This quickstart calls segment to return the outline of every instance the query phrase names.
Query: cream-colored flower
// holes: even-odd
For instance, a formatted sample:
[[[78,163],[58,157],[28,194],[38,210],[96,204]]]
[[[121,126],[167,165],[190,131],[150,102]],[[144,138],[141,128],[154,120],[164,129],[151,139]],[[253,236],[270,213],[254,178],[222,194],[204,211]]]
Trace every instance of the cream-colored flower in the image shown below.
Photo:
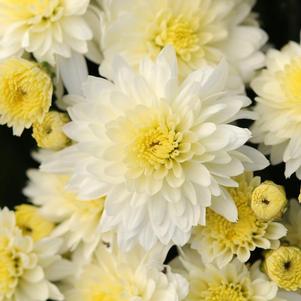
[[[219,268],[212,264],[204,265],[199,255],[189,252],[185,253],[181,258],[185,271],[183,273],[188,281],[190,286],[189,293],[185,301],[238,301],[248,301],[269,300],[278,301],[282,300],[277,297],[277,292],[278,290],[276,284],[269,280],[260,270],[260,262],[257,262],[250,267],[236,260],[233,261],[222,268]]]
[[[4,59],[11,56],[22,55],[24,51],[32,53],[38,61],[46,61],[53,65],[56,60],[56,55],[64,57],[70,57],[73,49],[73,51],[84,54],[88,51],[87,43],[92,37],[92,33],[83,17],[89,4],[89,0],[0,0],[0,59]]]
[[[291,42],[280,51],[276,50],[270,50],[267,55],[267,68],[250,84],[258,96],[256,99],[257,103],[255,110],[259,116],[253,127],[253,142],[260,143],[264,152],[271,155],[271,160],[272,164],[277,164],[283,161],[286,165],[285,174],[286,178],[296,172],[297,177],[301,179],[301,140],[299,134],[301,130],[301,90],[300,86],[301,76],[301,46],[295,42]]]
[[[227,265],[233,258],[236,255],[241,262],[246,262],[250,257],[250,252],[257,247],[265,249],[278,248],[280,244],[279,239],[285,235],[287,230],[282,224],[271,221],[265,221],[257,218],[251,207],[252,194],[256,188],[260,186],[260,177],[255,177],[251,174],[246,174],[237,179],[240,187],[234,188],[229,188],[228,190],[234,201],[238,210],[238,221],[233,223],[209,209],[207,212],[207,217],[206,226],[198,226],[194,229],[191,241],[191,246],[201,254],[204,262],[210,263],[215,260],[217,265],[220,267]]]
[[[112,74],[112,60],[117,53],[125,58],[131,66],[138,68],[141,58],[147,56],[155,58],[165,46],[171,45],[175,48],[179,64],[180,77],[184,78],[192,71],[200,68],[207,64],[216,65],[224,57],[233,65],[235,70],[247,81],[251,78],[255,70],[263,66],[264,56],[259,50],[267,38],[265,33],[257,26],[244,24],[252,8],[254,1],[230,0],[226,1],[214,0],[141,0],[117,1],[97,0],[104,13],[101,22],[102,35],[100,45],[104,58],[101,67],[101,72],[110,78]]]
[[[46,114],[42,122],[37,122],[33,124],[33,133],[32,135],[35,139],[39,147],[52,150],[59,150],[65,147],[70,144],[71,140],[64,134],[63,130],[63,126],[69,122],[69,118],[67,114],[54,111],[51,111]]]
[[[86,258],[90,256],[98,244],[105,237],[100,232],[100,223],[103,212],[105,198],[101,197],[97,199],[82,201],[73,193],[66,189],[66,185],[70,177],[66,175],[44,173],[38,170],[29,170],[28,173],[29,180],[28,184],[24,190],[24,194],[30,199],[30,201],[39,207],[40,212],[45,218],[58,224],[52,234],[54,237],[62,237],[64,241],[64,250],[73,251],[78,248],[82,248]],[[110,237],[106,237],[108,240]]]
[[[293,199],[289,201],[289,208],[286,214],[284,221],[285,225],[288,230],[287,234],[285,239],[290,243],[288,244],[301,248],[301,205],[295,200]]]
[[[54,224],[43,217],[39,212],[38,208],[30,205],[23,204],[16,207],[16,224],[22,231],[23,235],[27,235],[31,237],[33,241],[37,241],[45,238],[50,235],[53,230],[55,226]]]
[[[266,167],[266,159],[257,151],[250,147],[243,146],[250,136],[249,130],[228,124],[238,118],[249,115],[242,108],[249,104],[249,99],[230,90],[227,85],[228,66],[223,63],[216,68],[204,68],[191,74],[182,85],[178,84],[176,56],[171,46],[163,50],[155,63],[149,57],[142,61],[140,73],[135,73],[121,60],[116,57],[114,83],[98,78],[90,77],[83,87],[85,98],[68,96],[72,103],[68,111],[72,120],[65,128],[65,133],[77,143],[56,154],[42,165],[42,169],[51,172],[63,172],[72,174],[69,187],[82,199],[92,199],[107,195],[102,223],[104,231],[112,230],[118,232],[119,242],[125,249],[138,242],[146,248],[151,248],[159,239],[164,245],[172,241],[176,244],[183,245],[188,241],[193,225],[205,224],[205,208],[209,207],[233,221],[237,219],[237,211],[231,197],[224,187],[237,185],[231,177],[241,174],[246,168],[251,169]]]
[[[19,58],[11,58],[0,64],[0,124],[7,124],[8,126],[13,128],[13,133],[20,136],[25,128],[30,128],[34,122],[41,122],[48,111],[51,104],[53,88],[50,77],[35,63]]]
[[[61,245],[61,241],[56,239],[43,239],[34,243],[31,237],[23,234],[21,230],[16,224],[15,213],[6,209],[0,210],[0,301],[45,301],[49,299],[58,300],[63,300],[63,296],[52,282],[60,280],[67,276],[71,275],[71,268],[70,263],[60,257],[57,253]]]
[[[112,252],[105,246],[101,244],[96,251],[93,259],[90,264],[84,267],[79,276],[74,279],[71,289],[66,291],[66,301],[128,301],[132,300],[147,301],[181,301],[187,295],[188,285],[184,278],[178,274],[172,273],[168,267],[163,264],[167,252],[159,246],[150,252],[146,252],[139,248],[134,249],[128,253],[124,253],[113,248]]]
[[[251,207],[258,219],[265,220],[263,221],[268,221],[273,219],[280,218],[285,211],[286,210],[287,202],[286,194],[283,186],[278,185],[270,181],[265,181],[253,190],[251,201]]]
[[[264,267],[265,271],[272,281],[273,280],[279,287],[289,291],[295,291],[301,288],[301,251],[299,248],[290,246],[282,246],[276,250],[270,251],[265,254]]]

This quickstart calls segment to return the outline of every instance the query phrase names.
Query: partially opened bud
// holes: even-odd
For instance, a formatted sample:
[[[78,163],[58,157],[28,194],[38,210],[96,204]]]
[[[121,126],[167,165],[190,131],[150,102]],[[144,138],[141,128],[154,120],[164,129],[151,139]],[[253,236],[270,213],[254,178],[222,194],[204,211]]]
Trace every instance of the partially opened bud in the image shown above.
[[[16,207],[16,221],[17,225],[21,230],[25,236],[30,236],[35,242],[46,237],[52,232],[54,228],[54,224],[48,220],[43,217],[39,212],[38,208],[31,205],[23,204]]]
[[[281,186],[276,184],[271,181],[265,181],[256,188],[255,189],[252,194],[251,207],[258,219],[266,221],[281,217],[281,216],[285,211],[287,203],[287,200],[284,188]]]
[[[62,129],[65,124],[69,122],[69,118],[68,118],[67,114],[52,111],[47,113],[44,119],[41,123],[36,122],[33,126],[33,135],[39,147],[52,150],[59,150],[65,147],[70,144],[70,140],[64,133]]]

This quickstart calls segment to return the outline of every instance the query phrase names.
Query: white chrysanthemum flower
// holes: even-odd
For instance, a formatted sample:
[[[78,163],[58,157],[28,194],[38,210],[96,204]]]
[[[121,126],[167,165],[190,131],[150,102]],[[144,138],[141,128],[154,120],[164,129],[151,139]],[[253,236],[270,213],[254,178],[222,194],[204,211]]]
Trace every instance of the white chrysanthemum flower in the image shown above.
[[[51,64],[55,64],[55,56],[70,57],[72,50],[76,52],[84,54],[88,51],[87,41],[92,38],[92,33],[83,17],[89,4],[89,0],[0,0],[0,59],[4,59],[11,56],[20,55],[25,51],[33,53],[36,59],[40,61],[46,61]]]
[[[206,64],[218,64],[222,57],[226,57],[236,71],[247,81],[252,77],[255,70],[263,66],[264,62],[264,56],[259,50],[267,40],[266,34],[257,26],[244,23],[248,18],[255,1],[230,0],[226,1],[214,0],[136,0],[118,1],[98,0],[104,16],[101,20],[102,38],[100,44],[104,59],[101,66],[101,73],[111,78],[112,60],[116,54],[121,54],[131,66],[138,67],[141,59],[145,56],[155,58],[165,46],[171,45],[175,48],[179,62],[179,71],[182,78],[186,76],[192,71],[198,69]]]
[[[229,188],[228,191],[233,198],[238,210],[238,221],[233,223],[209,209],[207,212],[206,226],[198,226],[194,229],[191,241],[191,246],[201,254],[202,258],[205,263],[210,263],[216,260],[217,266],[222,267],[228,264],[236,254],[239,261],[246,262],[250,257],[250,251],[253,251],[257,247],[265,249],[274,249],[280,246],[280,238],[286,235],[287,229],[281,224],[271,220],[267,221],[261,220],[257,218],[251,207],[252,194],[255,188],[260,185],[260,178],[251,176],[253,174],[246,174],[237,179],[240,187],[234,188]]]
[[[0,210],[0,301],[45,301],[49,299],[59,300],[63,300],[63,296],[55,285],[51,282],[60,280],[66,276],[71,275],[70,264],[61,258],[57,253],[61,245],[61,241],[56,239],[43,239],[34,243],[30,236],[23,235],[21,230],[16,224],[16,219],[14,213],[6,209]]]
[[[252,83],[252,87],[259,97],[256,100],[258,103],[255,109],[259,116],[253,128],[254,142],[261,143],[265,152],[271,154],[271,160],[272,164],[277,164],[283,161],[286,165],[285,176],[288,177],[296,172],[297,177],[301,179],[301,140],[299,134],[301,130],[301,90],[300,86],[301,76],[301,46],[295,42],[291,42],[280,51],[276,50],[270,50],[267,55],[267,69],[262,72]]]
[[[152,301],[180,301],[187,295],[188,289],[188,285],[185,279],[178,274],[172,273],[168,266],[163,265],[166,253],[160,246],[150,252],[146,252],[140,248],[134,248],[130,253],[125,253],[115,250],[111,251],[101,243],[96,251],[93,259],[90,264],[86,265],[72,283],[71,289],[67,289],[65,293],[66,301],[97,301],[108,300],[112,301],[127,300]],[[82,264],[74,262],[80,266]]]
[[[69,179],[67,175],[51,174],[42,172],[38,170],[28,170],[29,182],[23,193],[36,205],[40,207],[40,213],[49,220],[58,224],[51,235],[55,237],[62,237],[64,241],[64,249],[71,251],[79,248],[83,250],[85,257],[88,259],[102,239],[110,239],[109,235],[105,237],[100,232],[100,223],[103,212],[105,198],[101,197],[93,200],[80,201],[74,193],[66,190],[66,185]]]
[[[190,291],[185,301],[222,301],[226,300],[237,301],[257,301],[261,300],[270,301],[285,301],[277,297],[278,290],[277,285],[273,282],[268,280],[267,276],[260,271],[260,262],[258,261],[249,268],[248,266],[236,260],[233,261],[222,268],[219,268],[213,264],[204,265],[201,260],[200,256],[192,252],[183,253],[181,260],[186,271],[183,271],[183,275],[185,275],[190,285]]]
[[[289,242],[290,245],[295,246],[301,248],[301,206],[295,199],[291,199],[289,203],[289,208],[286,214],[284,221],[285,225],[288,230],[287,235],[285,239]]]
[[[74,104],[68,109],[72,122],[65,126],[65,132],[76,144],[58,153],[41,168],[50,172],[67,172],[72,174],[69,187],[83,199],[92,199],[107,195],[102,223],[104,230],[117,230],[120,245],[126,248],[138,242],[146,248],[151,248],[158,239],[165,245],[172,241],[179,245],[185,244],[189,238],[192,226],[205,223],[205,208],[210,206],[215,211],[233,221],[237,220],[237,212],[234,202],[224,187],[237,185],[231,177],[241,174],[246,168],[261,168],[267,166],[267,160],[258,152],[250,147],[243,146],[250,136],[250,131],[227,123],[249,114],[241,109],[250,103],[249,99],[242,95],[238,95],[227,89],[227,65],[222,63],[215,69],[208,67],[192,73],[183,84],[179,85],[177,79],[177,62],[173,49],[168,47],[161,53],[156,62],[146,58],[141,64],[139,74],[134,72],[121,60],[115,59],[113,83],[103,79],[90,77],[83,87],[85,99],[70,96]]]

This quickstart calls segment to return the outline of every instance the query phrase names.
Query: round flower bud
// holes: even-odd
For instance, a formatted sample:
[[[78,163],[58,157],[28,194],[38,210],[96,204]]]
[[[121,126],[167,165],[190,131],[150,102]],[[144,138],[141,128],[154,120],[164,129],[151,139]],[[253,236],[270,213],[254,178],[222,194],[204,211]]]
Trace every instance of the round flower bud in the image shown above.
[[[63,132],[62,128],[65,124],[69,122],[69,118],[66,113],[61,113],[53,111],[47,113],[44,119],[41,123],[34,123],[33,128],[33,135],[32,135],[35,139],[39,147],[52,150],[58,150],[62,149],[67,146],[71,142],[69,138]]]
[[[25,127],[26,128],[30,128],[34,122],[41,122],[49,109],[51,104],[53,90],[51,78],[35,63],[19,58],[12,58],[0,64],[0,124],[7,124],[7,126],[12,127],[14,135],[21,135]]]
[[[282,246],[276,250],[272,250],[267,252],[265,257],[264,264],[264,268],[266,273],[279,287],[284,289],[288,291],[295,291],[301,288],[301,251],[299,248],[290,246]]]
[[[251,207],[257,218],[266,221],[281,217],[284,212],[286,208],[287,202],[285,191],[283,187],[279,185],[277,185],[271,181],[265,181],[256,188],[254,190],[252,194],[251,203]]]
[[[35,241],[37,241],[48,236],[54,228],[54,224],[43,217],[39,212],[37,207],[29,205],[23,204],[16,207],[16,223],[23,233],[23,235],[30,236]]]

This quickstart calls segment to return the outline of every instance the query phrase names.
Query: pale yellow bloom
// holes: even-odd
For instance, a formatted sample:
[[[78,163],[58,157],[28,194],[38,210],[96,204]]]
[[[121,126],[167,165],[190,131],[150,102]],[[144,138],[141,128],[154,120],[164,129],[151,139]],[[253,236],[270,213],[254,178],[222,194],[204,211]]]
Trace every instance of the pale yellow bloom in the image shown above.
[[[19,58],[11,58],[0,65],[0,124],[7,124],[8,126],[13,128],[14,135],[21,135],[25,127],[26,128],[30,128],[33,123],[42,121],[45,115],[48,111],[51,103],[53,89],[50,77],[35,63]]]
[[[290,246],[283,246],[279,248],[279,249],[267,252],[264,263],[264,267],[267,274],[279,287],[289,291],[295,291],[301,288],[301,251],[299,248]]]
[[[279,185],[277,185],[271,181],[266,181],[260,185],[253,191],[251,205],[252,209],[257,217],[258,218],[266,221],[281,217],[285,210],[287,205],[287,200],[285,191],[283,187]]]
[[[32,241],[37,241],[48,236],[52,232],[54,228],[54,224],[43,217],[39,212],[38,208],[34,206],[23,204],[16,207],[16,223],[17,225],[25,236],[29,236],[34,240]]]
[[[88,51],[88,47],[87,43],[92,37],[92,33],[90,28],[84,18],[87,8],[89,4],[89,0],[0,0],[0,60],[15,56],[21,56],[25,51],[33,54],[36,59],[41,62],[47,62],[54,66],[59,56],[67,58],[71,57],[73,51],[84,54]]]
[[[69,138],[65,135],[62,129],[64,125],[69,122],[69,118],[66,113],[61,113],[53,111],[46,113],[45,117],[41,123],[37,122],[33,124],[33,135],[39,147],[52,150],[58,150],[62,149],[67,146],[71,142]]]
[[[277,286],[274,282],[269,280],[267,276],[262,273],[260,269],[260,262],[258,261],[251,265],[246,265],[240,262],[236,259],[232,261],[221,269],[214,264],[204,264],[198,254],[186,249],[180,257],[181,262],[184,266],[184,270],[180,269],[179,271],[185,276],[189,283],[189,295],[183,300],[188,301],[256,301],[263,300],[280,301],[277,297]]]
[[[254,177],[251,173],[247,173],[235,179],[240,185],[236,188],[229,188],[228,190],[234,201],[238,211],[238,222],[230,222],[220,215],[209,209],[207,213],[205,226],[195,226],[191,240],[192,248],[197,250],[201,255],[205,262],[213,262],[215,259],[218,266],[222,267],[228,264],[234,256],[238,257],[239,261],[246,262],[250,257],[250,251],[252,251],[257,247],[265,249],[278,248],[280,244],[279,239],[286,234],[286,229],[282,224],[271,221],[260,220],[253,211],[251,207],[251,199],[252,193],[256,187],[260,187],[260,177]]]

